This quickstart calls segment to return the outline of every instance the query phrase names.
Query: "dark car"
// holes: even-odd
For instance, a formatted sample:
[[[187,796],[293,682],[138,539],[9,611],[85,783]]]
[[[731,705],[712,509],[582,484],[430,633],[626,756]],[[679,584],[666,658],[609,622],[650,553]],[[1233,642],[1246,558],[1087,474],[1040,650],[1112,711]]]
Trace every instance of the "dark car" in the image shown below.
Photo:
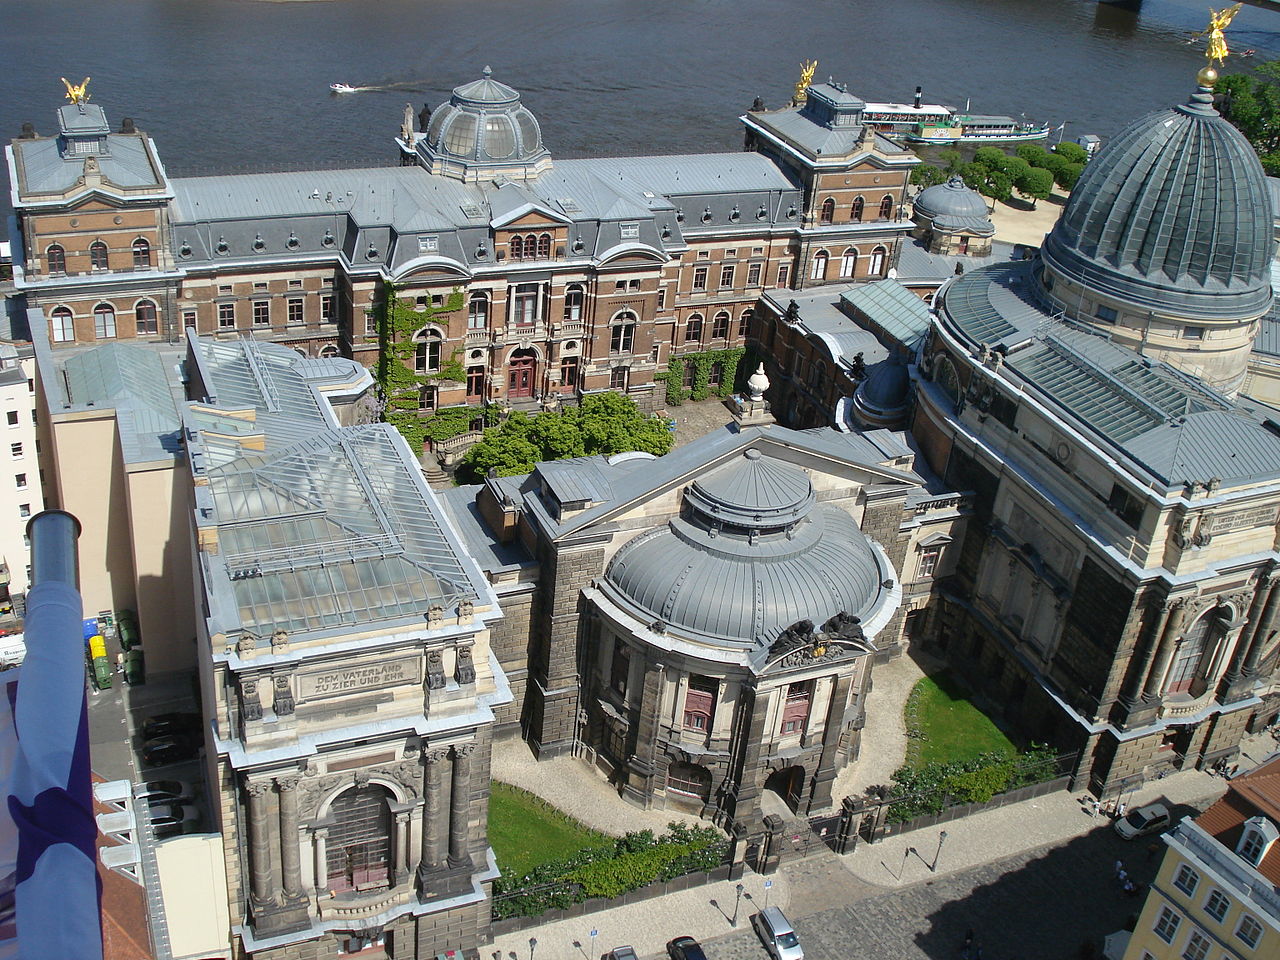
[[[134,796],[145,800],[148,804],[153,805],[194,802],[195,793],[191,784],[184,781],[171,780],[153,780],[134,786]]]
[[[681,936],[667,942],[667,952],[672,960],[706,960],[706,956],[701,946],[694,938],[687,936]]]
[[[142,732],[145,739],[150,739],[180,734],[187,735],[198,733],[203,725],[200,715],[195,713],[173,712],[153,715],[145,721]]]
[[[190,806],[176,804],[168,806],[151,806],[150,811],[150,821],[155,839],[161,839],[193,832],[200,818],[199,812]]]
[[[189,738],[181,736],[165,736],[147,740],[143,747],[143,760],[149,766],[161,766],[185,761],[195,758],[199,745]]]

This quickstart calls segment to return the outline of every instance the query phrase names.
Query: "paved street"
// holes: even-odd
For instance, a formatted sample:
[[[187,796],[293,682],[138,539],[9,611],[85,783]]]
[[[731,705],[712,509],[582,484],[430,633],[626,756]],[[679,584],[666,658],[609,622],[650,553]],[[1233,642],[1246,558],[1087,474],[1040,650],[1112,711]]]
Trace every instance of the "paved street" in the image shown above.
[[[824,878],[830,889],[824,893],[823,867],[812,861],[798,867],[814,875],[801,882],[792,874],[789,914],[799,934],[807,960],[958,959],[967,929],[972,928],[985,960],[1077,960],[1083,941],[1100,945],[1104,935],[1119,929],[1141,908],[1142,899],[1124,896],[1114,878],[1114,860],[1123,859],[1131,875],[1145,886],[1154,876],[1159,858],[1147,859],[1147,842],[1125,843],[1102,820],[1094,830],[1068,841],[887,892],[845,875],[838,864]],[[760,960],[765,954],[751,927],[741,925],[738,932],[706,942],[709,960]],[[876,847],[862,847],[853,856],[879,858]]]

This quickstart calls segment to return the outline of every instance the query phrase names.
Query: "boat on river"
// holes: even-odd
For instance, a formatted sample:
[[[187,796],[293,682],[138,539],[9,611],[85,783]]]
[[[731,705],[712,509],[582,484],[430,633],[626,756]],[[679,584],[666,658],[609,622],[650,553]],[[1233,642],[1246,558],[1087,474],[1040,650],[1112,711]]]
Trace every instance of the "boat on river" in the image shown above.
[[[877,131],[912,142],[945,145],[960,143],[990,143],[1040,140],[1049,137],[1049,125],[1019,121],[1007,116],[982,115],[959,111],[948,105],[922,103],[922,88],[917,87],[913,104],[867,102],[863,112],[863,121]]]
[[[334,82],[336,83],[331,83],[329,88],[333,93],[344,94],[354,93],[357,92],[357,88],[349,84],[340,82]]]

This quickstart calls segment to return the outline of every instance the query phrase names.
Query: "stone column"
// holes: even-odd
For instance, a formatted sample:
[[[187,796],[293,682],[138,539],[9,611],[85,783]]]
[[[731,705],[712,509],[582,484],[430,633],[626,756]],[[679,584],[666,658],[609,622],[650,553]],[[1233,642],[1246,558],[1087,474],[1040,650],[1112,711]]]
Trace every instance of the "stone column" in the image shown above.
[[[1161,697],[1162,683],[1171,661],[1188,611],[1187,598],[1179,598],[1175,602],[1166,622],[1152,667],[1146,678],[1142,696],[1143,700],[1148,703],[1156,701]]]
[[[462,744],[454,747],[450,812],[448,864],[450,868],[470,867],[471,863],[468,847],[469,832],[468,828],[471,786],[471,755],[475,744]]]
[[[1174,603],[1167,595],[1156,608],[1154,617],[1144,636],[1145,640],[1141,663],[1120,698],[1131,707],[1139,701],[1159,645],[1161,636]]]
[[[408,862],[409,858],[409,825],[410,815],[408,810],[395,811],[394,817],[395,831],[392,839],[393,853],[393,870],[394,882],[397,886],[406,882],[409,878]]]
[[[1258,627],[1252,634],[1247,652],[1245,656],[1242,673],[1245,678],[1252,679],[1256,677],[1263,650],[1269,640],[1276,625],[1277,617],[1280,613],[1280,583],[1273,582],[1269,591],[1267,602]]]
[[[1261,620],[1264,615],[1264,608],[1269,599],[1276,592],[1272,572],[1266,572],[1259,577],[1248,613],[1246,625],[1239,636],[1223,679],[1229,687],[1239,678],[1245,659],[1254,639],[1258,635]]]
[[[327,846],[328,827],[315,827],[313,831],[314,869],[315,877],[315,892],[317,896],[326,896],[329,890],[328,881]]]
[[[297,774],[276,778],[280,804],[280,843],[284,893],[288,900],[304,899],[306,895],[302,883],[298,805],[298,786],[300,778]]]
[[[628,776],[623,791],[645,810],[653,806],[657,755],[657,738],[661,720],[661,702],[664,686],[666,664],[652,660],[646,664],[636,716],[634,736],[635,749],[628,761]]]
[[[447,750],[424,751],[423,758],[425,766],[424,789],[424,807],[422,829],[421,856],[418,871],[419,881],[424,887],[428,873],[441,867],[444,855],[441,839],[441,830],[443,826],[443,765],[448,755]]]
[[[832,691],[825,720],[823,745],[817,768],[813,773],[812,794],[807,803],[806,812],[827,807],[832,801],[832,786],[837,772],[835,763],[842,734],[844,713],[853,679],[851,674],[831,676]],[[871,670],[869,661],[865,668]]]
[[[254,906],[259,909],[275,905],[275,879],[270,844],[269,815],[267,805],[268,792],[272,786],[269,780],[246,782],[245,787],[248,800],[249,844],[251,891],[251,899]]]

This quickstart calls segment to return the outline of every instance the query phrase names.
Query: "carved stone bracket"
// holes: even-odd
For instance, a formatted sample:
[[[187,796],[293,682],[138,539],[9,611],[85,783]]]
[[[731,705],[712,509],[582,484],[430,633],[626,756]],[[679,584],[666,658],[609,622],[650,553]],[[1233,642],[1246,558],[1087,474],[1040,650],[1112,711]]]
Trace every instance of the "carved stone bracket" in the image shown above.
[[[456,758],[464,758],[469,756],[474,752],[476,745],[473,743],[457,744],[452,749]]]
[[[243,659],[250,659],[256,655],[256,638],[248,632],[244,632],[238,638],[236,644],[237,654]]]
[[[443,657],[440,651],[432,650],[427,653],[427,690],[434,690],[443,689],[446,683],[443,665]]]
[[[468,624],[472,622],[474,613],[474,603],[469,599],[464,599],[458,604],[457,613],[459,623],[464,624]]]
[[[438,604],[433,604],[428,608],[427,617],[428,627],[432,629],[438,628],[442,625],[444,614],[444,609],[442,605]]]
[[[246,721],[255,721],[262,719],[263,713],[261,701],[258,691],[258,678],[250,676],[239,676],[238,682],[241,712],[242,719]]]
[[[273,708],[277,716],[285,716],[294,714],[295,703],[290,683],[290,678],[286,675],[276,675],[274,679]]]
[[[473,684],[476,680],[476,673],[472,657],[472,648],[468,646],[459,646],[456,651],[456,658],[455,679],[460,685]]]

